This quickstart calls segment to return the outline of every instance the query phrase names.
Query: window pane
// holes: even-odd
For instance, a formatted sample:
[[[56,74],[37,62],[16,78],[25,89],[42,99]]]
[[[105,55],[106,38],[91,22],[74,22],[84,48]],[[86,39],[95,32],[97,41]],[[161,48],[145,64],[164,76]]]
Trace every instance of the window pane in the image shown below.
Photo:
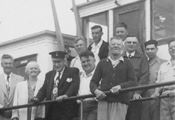
[[[153,9],[153,21],[154,23],[153,28],[154,32],[153,32],[154,34],[153,35],[154,39],[165,38],[172,36],[174,36],[175,34],[175,0],[154,0],[153,7],[154,11]]]

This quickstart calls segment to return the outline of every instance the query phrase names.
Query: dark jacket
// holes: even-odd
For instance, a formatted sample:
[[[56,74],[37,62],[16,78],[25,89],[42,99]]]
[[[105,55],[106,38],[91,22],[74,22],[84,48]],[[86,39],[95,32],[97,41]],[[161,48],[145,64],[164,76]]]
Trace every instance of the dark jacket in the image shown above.
[[[109,51],[108,47],[109,43],[104,41],[103,42],[100,48],[98,55],[100,59],[101,60],[108,57],[108,53]],[[88,50],[90,50],[91,52],[93,42],[90,46],[89,44]]]
[[[58,85],[58,96],[63,95],[67,95],[68,97],[72,96],[76,96],[78,91],[80,79],[79,78],[79,70],[76,68],[70,68],[65,66],[65,68],[63,72],[63,74]],[[57,71],[53,70],[49,72],[48,72],[45,77],[45,81],[42,87],[39,91],[36,97],[40,100],[38,101],[43,101],[44,99],[49,100],[51,100],[52,90],[53,92],[54,79],[56,72]],[[76,101],[64,101],[62,102],[54,103],[54,106],[59,106],[61,110],[60,111],[65,115],[69,117],[74,117],[78,108],[75,108],[79,106],[77,106]],[[45,115],[46,119],[49,112],[53,111],[55,110],[51,109],[52,104],[47,104],[46,107]],[[66,79],[71,78],[72,78],[72,80],[71,82]]]
[[[128,58],[132,64],[133,64],[137,80],[137,83],[139,86],[148,84],[149,76],[149,64],[146,56],[145,55],[140,53],[141,52],[135,51],[135,55],[130,58],[129,59],[126,55],[126,52],[123,57],[126,58]],[[142,94],[144,90],[140,90],[138,91],[134,91],[137,93]]]
[[[124,88],[133,87],[131,86],[136,86],[136,79],[133,66],[132,65],[129,61],[130,60],[124,59],[124,61],[120,61],[117,66],[113,68],[113,67],[110,60],[108,58],[100,61],[91,80],[90,85],[90,89],[93,94],[96,89],[99,89],[103,91],[108,91],[113,87],[119,85],[120,85],[122,89]],[[120,93],[117,95],[112,95],[114,94],[107,95],[107,96],[104,100],[108,101],[109,102],[118,102],[126,104],[129,104],[129,96],[128,92],[126,93]],[[99,86],[99,82],[101,81],[101,83]]]

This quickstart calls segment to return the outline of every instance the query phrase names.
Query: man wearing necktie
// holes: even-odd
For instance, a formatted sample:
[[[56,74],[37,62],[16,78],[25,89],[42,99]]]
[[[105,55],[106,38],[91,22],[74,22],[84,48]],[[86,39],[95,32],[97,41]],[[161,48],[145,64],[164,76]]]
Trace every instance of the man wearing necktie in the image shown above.
[[[5,55],[2,55],[1,60],[1,65],[3,69],[3,73],[1,74],[0,75],[0,104],[1,107],[12,107],[13,103],[14,93],[17,83],[18,83],[24,80],[24,78],[20,76],[13,73],[12,74],[13,62],[14,61],[12,56],[7,54],[3,54]],[[12,112],[11,110],[6,110],[8,111],[1,111],[0,114],[0,120],[11,120],[11,116]]]
[[[9,98],[10,88],[10,81],[9,80],[10,76],[8,74],[7,79],[7,84],[6,88],[7,86],[7,92]]]
[[[62,51],[56,51],[54,52],[48,53],[52,56],[53,68],[54,69],[47,73],[46,74],[45,81],[43,86],[42,87],[39,91],[37,95],[37,96],[32,99],[33,101],[38,102],[45,100],[43,99],[50,100],[54,100],[58,101],[58,102],[46,105],[45,118],[47,120],[72,120],[72,118],[76,117],[78,110],[78,106],[75,100],[70,101],[61,101],[68,97],[72,96],[76,96],[77,94],[80,80],[79,79],[79,72],[78,68],[71,68],[66,66],[65,63],[65,57],[66,53]]]
[[[126,51],[125,51],[123,56],[124,58],[128,58],[131,63],[133,64],[137,80],[137,82],[138,86],[145,85],[148,83],[149,77],[149,66],[148,61],[146,56],[140,52],[139,47],[140,46],[139,43],[138,39],[134,36],[128,36],[125,41],[125,47]],[[140,102],[135,102],[131,103],[128,109],[127,116],[126,115],[126,120],[140,120],[141,114],[141,106]],[[142,98],[145,91],[143,90],[136,90],[138,91],[131,92],[130,95],[131,99],[140,99]]]

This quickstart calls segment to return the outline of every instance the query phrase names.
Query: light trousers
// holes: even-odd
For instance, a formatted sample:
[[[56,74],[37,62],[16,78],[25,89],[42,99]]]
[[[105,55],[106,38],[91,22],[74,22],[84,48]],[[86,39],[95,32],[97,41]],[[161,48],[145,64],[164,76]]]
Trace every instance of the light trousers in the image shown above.
[[[110,103],[105,101],[99,101],[98,103],[97,116],[97,120],[125,120],[126,113],[127,111],[128,105],[120,103],[121,102],[114,102]]]

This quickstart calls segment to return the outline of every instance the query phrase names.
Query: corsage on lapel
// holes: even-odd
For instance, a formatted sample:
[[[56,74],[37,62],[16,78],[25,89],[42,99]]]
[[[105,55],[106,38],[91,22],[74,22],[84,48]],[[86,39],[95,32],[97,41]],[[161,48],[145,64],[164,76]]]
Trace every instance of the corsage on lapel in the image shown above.
[[[66,82],[67,81],[68,82],[72,82],[72,78],[67,78]]]

